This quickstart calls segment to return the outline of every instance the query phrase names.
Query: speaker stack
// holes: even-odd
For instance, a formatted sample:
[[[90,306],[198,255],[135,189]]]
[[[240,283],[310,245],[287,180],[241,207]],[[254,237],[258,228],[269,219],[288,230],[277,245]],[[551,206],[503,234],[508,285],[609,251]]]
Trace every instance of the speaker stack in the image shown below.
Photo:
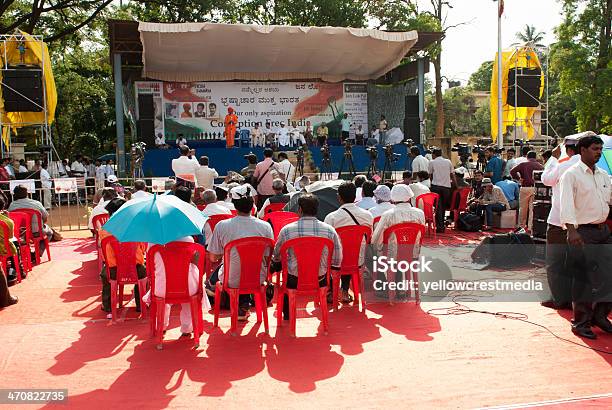
[[[547,226],[547,221],[552,205],[552,187],[547,186],[541,181],[542,170],[533,171],[534,183],[533,225],[532,237],[536,246],[536,259],[545,260],[545,250]]]
[[[412,139],[416,143],[420,143],[420,131],[419,108],[419,104],[418,95],[409,95],[405,97],[405,108],[404,129],[405,139]]]
[[[42,71],[39,67],[21,66],[9,66],[7,70],[3,71],[2,97],[4,101],[4,112],[42,112],[44,107],[43,94]]]
[[[137,134],[138,140],[146,144],[148,149],[155,147],[155,134],[154,123],[155,109],[152,95],[138,95],[138,109]]]

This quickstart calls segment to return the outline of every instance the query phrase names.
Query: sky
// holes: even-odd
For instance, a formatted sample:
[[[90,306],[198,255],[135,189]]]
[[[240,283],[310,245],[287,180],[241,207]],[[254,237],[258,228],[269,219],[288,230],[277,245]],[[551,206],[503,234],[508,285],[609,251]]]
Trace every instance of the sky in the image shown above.
[[[494,60],[497,49],[497,3],[491,0],[455,0],[451,2],[454,7],[448,11],[447,26],[465,22],[469,23],[449,30],[443,43],[442,66],[442,74],[450,80],[460,80],[462,85],[466,85],[471,73],[477,70],[481,63],[487,60]],[[525,24],[533,25],[538,30],[546,33],[543,43],[547,45],[554,42],[554,28],[562,21],[561,10],[561,3],[557,0],[505,0],[505,7],[502,19],[502,47],[507,47],[516,42],[515,33],[523,30]],[[429,78],[433,80],[433,64],[430,68]],[[418,2],[424,5],[430,2],[421,0]],[[444,88],[448,87],[445,81]]]

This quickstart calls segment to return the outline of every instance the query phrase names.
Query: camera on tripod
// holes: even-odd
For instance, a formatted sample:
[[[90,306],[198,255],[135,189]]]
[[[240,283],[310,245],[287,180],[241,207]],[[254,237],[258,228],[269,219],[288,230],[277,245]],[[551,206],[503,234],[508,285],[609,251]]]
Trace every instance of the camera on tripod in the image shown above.
[[[393,150],[393,145],[389,144],[386,144],[384,148],[385,155],[388,160],[392,162],[394,162],[398,160],[401,156],[401,154],[394,153]]]
[[[403,142],[403,144],[407,146],[409,148],[413,146],[414,145],[414,141],[411,139],[405,139]]]
[[[331,158],[330,153],[329,146],[326,144],[322,146],[320,150],[322,154],[323,159],[329,160]]]
[[[299,161],[304,159],[304,150],[302,146],[299,146],[296,151],[296,159]]]
[[[375,160],[377,159],[378,151],[376,147],[368,147],[365,149],[369,156],[370,160]]]
[[[457,152],[460,157],[469,156],[470,156],[472,152],[472,148],[467,144],[463,143],[455,143],[451,149],[451,151],[456,152]]]

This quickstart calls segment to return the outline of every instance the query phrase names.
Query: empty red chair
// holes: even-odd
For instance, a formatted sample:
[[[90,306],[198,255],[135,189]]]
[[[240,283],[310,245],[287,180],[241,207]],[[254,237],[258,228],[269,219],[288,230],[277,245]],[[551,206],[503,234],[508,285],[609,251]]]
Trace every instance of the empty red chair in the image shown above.
[[[403,223],[390,226],[383,233],[383,246],[384,248],[383,255],[388,253],[390,239],[394,236],[397,244],[397,253],[394,257],[396,261],[405,261],[410,262],[416,257],[418,257],[418,252],[415,252],[415,247],[420,253],[420,248],[425,231],[425,226],[417,223]],[[411,279],[414,284],[418,284],[418,272],[411,271]],[[420,303],[420,297],[418,287],[415,288],[415,300],[417,304]],[[387,278],[387,281],[395,281],[397,278]],[[395,291],[390,290],[390,297],[394,296]]]
[[[46,235],[43,231],[43,225],[42,214],[38,210],[32,209],[22,208],[18,208],[13,211],[21,212],[25,213],[31,216],[31,218],[36,218],[38,226],[38,232],[32,232],[31,237],[31,242],[34,246],[36,260],[36,264],[40,264],[41,260],[40,253],[40,247],[39,245],[42,240],[44,242],[49,262],[51,260],[49,242],[49,240]],[[31,228],[31,223],[28,223],[26,228]]]
[[[471,192],[471,187],[465,187],[454,191],[453,196],[451,202],[450,212],[453,218],[454,223],[456,228],[456,226],[460,213],[467,211],[467,206],[468,198]]]
[[[102,214],[96,215],[92,218],[92,222],[98,255],[98,265],[99,271],[102,267],[102,262],[103,260],[98,236],[98,232],[106,222],[110,219],[110,216],[107,212]]]
[[[0,229],[2,230],[3,238],[3,243],[6,254],[0,256],[0,261],[5,275],[8,277],[8,270],[7,265],[9,257],[13,257],[13,265],[16,271],[17,278],[17,282],[20,283],[22,279],[22,275],[18,255],[12,252],[10,241],[9,239],[13,236],[13,233],[5,222],[0,221]]]
[[[145,295],[146,289],[147,279],[138,279],[136,264],[136,256],[137,248],[143,244],[136,242],[118,242],[116,238],[112,236],[108,236],[103,239],[101,243],[102,254],[107,267],[107,277],[111,287],[111,303],[112,319],[115,323],[117,316],[117,304],[121,308],[123,304],[123,291],[125,285],[134,284],[138,285],[139,291],[141,312],[144,312],[146,306],[142,301],[142,297]],[[116,261],[116,280],[111,279],[108,261],[108,246],[112,248]],[[144,313],[140,314],[144,318]]]
[[[290,322],[290,333],[293,338],[296,334],[296,295],[318,295],[322,321],[325,335],[328,331],[327,291],[329,286],[329,277],[331,269],[331,263],[334,245],[330,238],[314,237],[300,237],[289,240],[282,245],[280,252],[283,268],[276,285],[277,293],[277,328],[281,326],[284,301],[284,295],[288,294]],[[297,262],[297,268],[298,280],[297,289],[287,289],[288,265],[288,253],[290,249]],[[325,275],[327,282],[327,286],[319,287],[319,272],[320,262],[323,258],[323,249],[327,249],[327,271]]]
[[[354,302],[358,307],[361,299],[363,304],[362,310],[365,311],[365,302],[360,298],[362,286],[362,278],[359,258],[364,238],[366,245],[370,243],[372,232],[370,226],[358,225],[337,228],[336,231],[340,239],[342,245],[343,255],[341,266],[339,271],[331,271],[334,278],[333,298],[334,310],[337,310],[338,300],[338,295],[340,287],[340,275],[351,275],[351,283],[353,290],[354,298]]]
[[[236,336],[238,311],[239,307],[239,294],[253,294],[255,299],[257,316],[257,322],[260,323],[263,315],[265,334],[269,333],[267,305],[265,286],[261,282],[262,260],[267,274],[274,245],[273,239],[261,237],[246,237],[232,241],[225,246],[223,259],[224,279],[223,284],[217,281],[215,292],[214,321],[214,327],[217,327],[220,312],[221,292],[226,291],[230,298],[231,325],[230,334]],[[229,281],[231,266],[231,254],[232,250],[238,253],[240,261],[240,276],[239,287],[233,289],[229,285]]]
[[[204,247],[200,244],[184,242],[172,242],[165,245],[154,245],[147,253],[147,270],[151,283],[151,299],[150,322],[151,334],[157,337],[157,349],[161,350],[163,346],[163,335],[165,304],[175,304],[190,303],[194,337],[194,344],[195,348],[199,347],[200,337],[203,331],[202,300],[203,295],[202,286],[202,278],[204,271],[204,261],[206,254]],[[161,297],[154,294],[155,286],[155,253],[159,253],[164,264],[166,275],[166,288],[165,297]],[[198,277],[197,292],[193,295],[189,295],[189,270],[190,264],[195,254],[199,254],[197,264],[199,273]]]
[[[277,211],[264,215],[263,220],[270,223],[273,229],[274,239],[276,240],[282,228],[290,223],[297,221],[299,219],[299,215],[293,212]]]
[[[30,255],[30,243],[32,242],[30,238],[31,232],[31,216],[22,212],[16,212],[12,211],[7,213],[14,223],[14,237],[17,239],[24,269],[29,273],[32,269],[32,263]],[[30,225],[30,229],[26,228]]]
[[[263,212],[264,214],[265,215],[272,212],[283,211],[283,210],[286,205],[286,203],[270,203],[265,207]]]
[[[439,198],[439,194],[430,192],[418,196],[415,201],[416,207],[421,209],[424,211],[426,223],[429,234],[433,230],[435,237],[436,229],[436,211],[438,206]]]

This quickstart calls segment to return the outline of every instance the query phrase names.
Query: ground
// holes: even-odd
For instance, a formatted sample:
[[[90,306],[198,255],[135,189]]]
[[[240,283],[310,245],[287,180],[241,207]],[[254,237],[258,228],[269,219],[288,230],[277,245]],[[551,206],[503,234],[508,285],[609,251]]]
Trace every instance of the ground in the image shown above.
[[[137,319],[132,304],[124,312],[125,321],[112,325],[101,311],[95,247],[86,234],[65,236],[76,236],[51,245],[52,260],[38,265],[26,280],[10,289],[21,301],[16,305],[0,311],[0,333],[3,347],[0,351],[0,388],[68,388],[71,408],[209,408],[221,406],[225,408],[374,408],[395,406],[405,408],[468,408],[545,402],[552,407],[612,407],[612,356],[583,347],[589,346],[612,352],[612,336],[600,334],[597,341],[583,341],[570,333],[569,311],[553,311],[533,302],[490,302],[466,305],[480,310],[521,313],[568,341],[559,340],[544,328],[524,322],[476,313],[440,316],[427,313],[429,309],[453,306],[447,301],[432,303],[370,304],[365,315],[352,306],[330,313],[330,335],[319,334],[319,321],[311,304],[299,314],[296,339],[290,338],[287,325],[278,330],[273,319],[268,337],[251,316],[238,337],[229,336],[229,317],[220,318],[221,329],[212,329],[212,315],[205,314],[205,332],[200,349],[193,351],[191,339],[179,338],[178,311],[173,311],[172,328],[167,334],[163,351],[157,351],[148,336],[148,323]],[[436,241],[457,240],[439,235]]]

